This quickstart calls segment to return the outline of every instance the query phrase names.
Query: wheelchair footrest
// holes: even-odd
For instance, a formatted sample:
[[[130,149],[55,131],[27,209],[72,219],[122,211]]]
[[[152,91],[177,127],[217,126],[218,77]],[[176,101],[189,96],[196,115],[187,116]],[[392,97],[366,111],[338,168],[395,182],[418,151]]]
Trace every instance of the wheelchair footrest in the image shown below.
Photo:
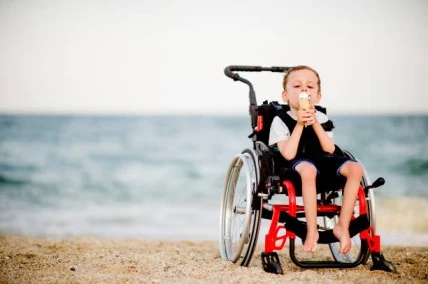
[[[306,237],[307,228],[305,223],[301,221],[294,217],[288,216],[284,225],[286,229],[296,234],[300,238],[304,241]],[[367,215],[363,214],[352,220],[351,221],[349,229],[350,235],[351,238],[362,231],[368,229],[370,225]],[[325,244],[337,242],[339,241],[334,235],[332,230],[327,230],[325,231],[319,231],[319,238],[318,243]]]
[[[383,270],[383,271],[396,273],[397,272],[395,266],[390,262],[386,260],[381,252],[372,252],[371,254],[373,265],[370,269],[371,270]]]
[[[283,274],[283,272],[278,255],[276,252],[272,252],[266,253],[268,252],[262,252],[261,255],[262,264],[265,272],[273,273],[278,274]]]

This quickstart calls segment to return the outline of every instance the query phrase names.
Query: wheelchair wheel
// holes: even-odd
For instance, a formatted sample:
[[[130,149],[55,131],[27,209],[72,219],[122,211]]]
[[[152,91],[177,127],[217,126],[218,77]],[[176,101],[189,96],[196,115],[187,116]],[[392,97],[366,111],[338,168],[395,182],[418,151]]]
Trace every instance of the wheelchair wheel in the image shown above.
[[[248,266],[250,262],[256,246],[260,227],[261,215],[261,203],[257,200],[258,170],[258,165],[257,156],[253,150],[247,149],[240,154],[234,157],[230,165],[226,176],[221,203],[220,222],[220,251],[222,259],[228,260],[243,266]]]
[[[359,234],[357,234],[351,239],[352,243],[351,251],[346,254],[340,254],[340,245],[338,242],[329,244],[330,249],[333,256],[335,260],[339,262],[350,263],[354,262],[358,258],[359,254],[363,254],[364,259],[363,263],[365,264],[370,256],[370,252],[366,243],[360,239]],[[372,189],[369,190],[366,196],[367,213],[370,224],[375,229],[375,218],[374,199],[374,195]],[[332,218],[324,217],[324,226],[332,230],[338,222],[338,215]],[[341,206],[342,204],[343,192],[339,191],[337,197],[332,200],[332,203]],[[362,187],[364,188],[369,185],[366,171],[363,166],[364,171],[363,176],[361,182]],[[354,211],[354,216],[357,217],[360,215],[359,208],[359,200],[357,199]],[[343,151],[345,155],[349,157],[358,161],[351,153],[347,151]],[[359,161],[361,165],[363,164]]]

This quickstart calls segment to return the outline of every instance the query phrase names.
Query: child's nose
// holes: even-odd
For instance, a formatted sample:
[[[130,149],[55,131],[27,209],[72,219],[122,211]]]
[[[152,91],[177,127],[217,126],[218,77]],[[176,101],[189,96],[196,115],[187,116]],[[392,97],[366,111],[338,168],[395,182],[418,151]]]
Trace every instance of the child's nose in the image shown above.
[[[308,92],[307,88],[303,88],[301,92],[305,92],[308,93]]]

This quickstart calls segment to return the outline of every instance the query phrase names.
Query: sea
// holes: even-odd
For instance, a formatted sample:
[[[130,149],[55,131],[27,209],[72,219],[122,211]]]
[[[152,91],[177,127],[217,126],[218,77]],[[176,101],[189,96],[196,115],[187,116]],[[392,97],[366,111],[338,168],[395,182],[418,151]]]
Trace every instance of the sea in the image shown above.
[[[59,239],[68,237],[85,236],[125,239],[168,240],[218,240],[220,203],[226,171],[234,155],[253,145],[248,136],[251,132],[249,116],[119,116],[59,115],[0,115],[0,234],[31,236]],[[428,115],[405,116],[367,115],[349,116],[329,116],[335,123],[335,143],[349,151],[362,162],[371,181],[382,176],[386,181],[385,185],[375,190],[377,229],[386,245],[428,246]],[[265,225],[259,235],[263,239]]]

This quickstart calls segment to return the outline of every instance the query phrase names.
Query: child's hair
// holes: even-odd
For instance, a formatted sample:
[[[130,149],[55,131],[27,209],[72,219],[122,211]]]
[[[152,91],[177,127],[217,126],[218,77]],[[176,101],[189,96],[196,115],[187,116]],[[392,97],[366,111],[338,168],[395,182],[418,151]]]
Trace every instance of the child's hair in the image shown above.
[[[320,77],[317,71],[312,68],[308,66],[303,65],[300,65],[292,67],[285,73],[283,80],[283,89],[285,90],[288,79],[290,74],[295,71],[304,70],[309,70],[313,72],[316,76],[318,80],[317,84],[320,92],[321,90],[321,82]]]

